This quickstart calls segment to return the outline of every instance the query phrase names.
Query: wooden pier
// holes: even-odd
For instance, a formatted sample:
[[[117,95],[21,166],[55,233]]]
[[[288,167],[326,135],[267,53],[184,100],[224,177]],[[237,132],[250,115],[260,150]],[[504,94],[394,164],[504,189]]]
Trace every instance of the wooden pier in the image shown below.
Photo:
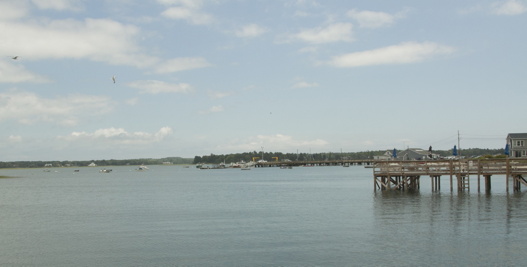
[[[485,191],[490,193],[491,185],[491,177],[494,175],[505,175],[506,190],[509,191],[509,182],[512,178],[512,182],[514,191],[520,191],[522,184],[527,186],[527,180],[523,177],[527,177],[527,159],[515,159],[470,160],[466,159],[455,160],[411,161],[377,161],[374,165],[373,171],[374,177],[374,191],[381,190],[419,190],[421,176],[429,176],[431,180],[431,185],[432,191],[439,191],[441,187],[441,176],[448,176],[450,183],[450,190],[453,191],[454,187],[454,177],[455,177],[458,191],[471,190],[471,179],[477,178],[477,190],[480,191],[480,181],[483,176],[484,181]]]

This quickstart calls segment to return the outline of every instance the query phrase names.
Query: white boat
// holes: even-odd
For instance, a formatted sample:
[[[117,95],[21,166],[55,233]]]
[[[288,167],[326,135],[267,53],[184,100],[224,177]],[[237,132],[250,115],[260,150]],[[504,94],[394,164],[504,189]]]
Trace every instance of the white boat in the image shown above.
[[[149,168],[147,167],[148,166],[142,165],[138,167],[137,170],[138,171],[142,171],[149,170]]]
[[[98,172],[103,173],[109,173],[113,170],[111,169],[102,169]]]
[[[248,164],[244,164],[242,165],[241,166],[241,170],[251,170],[252,169],[250,165]]]

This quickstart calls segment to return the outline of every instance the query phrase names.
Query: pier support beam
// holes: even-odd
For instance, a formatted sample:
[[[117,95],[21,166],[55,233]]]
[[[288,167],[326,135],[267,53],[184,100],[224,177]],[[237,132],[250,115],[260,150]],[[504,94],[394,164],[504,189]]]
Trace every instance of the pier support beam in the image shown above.
[[[440,191],[441,185],[441,179],[440,181],[441,176],[439,175],[432,175],[430,176],[431,178],[432,192]]]
[[[521,191],[521,184],[517,178],[516,175],[513,180],[513,189],[516,193],[517,192]]]
[[[381,190],[381,191],[388,190],[396,190],[405,191],[420,190],[420,176],[405,176],[397,175],[391,176],[383,175],[381,176],[374,176],[374,191]]]
[[[518,192],[521,191],[521,186],[522,184],[527,185],[527,180],[520,174],[518,174],[513,176],[513,187],[514,191]]]
[[[491,175],[484,175],[485,191],[487,193],[489,193],[491,190]]]
[[[465,190],[466,188],[469,192],[470,190],[470,183],[469,176],[466,174],[457,174],[458,190],[460,192]]]

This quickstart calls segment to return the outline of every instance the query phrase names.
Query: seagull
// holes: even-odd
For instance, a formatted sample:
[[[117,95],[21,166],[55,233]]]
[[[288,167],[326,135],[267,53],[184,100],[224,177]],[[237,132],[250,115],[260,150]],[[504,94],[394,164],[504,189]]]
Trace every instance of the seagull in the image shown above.
[[[16,56],[12,57],[13,60],[17,60],[18,58],[18,56]]]
[[[116,83],[116,76],[114,76],[116,75],[112,76],[113,83]]]

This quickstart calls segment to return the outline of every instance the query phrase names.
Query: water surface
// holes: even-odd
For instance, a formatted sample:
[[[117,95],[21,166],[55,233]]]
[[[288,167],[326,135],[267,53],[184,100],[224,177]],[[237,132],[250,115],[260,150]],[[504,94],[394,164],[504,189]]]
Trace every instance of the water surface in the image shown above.
[[[448,177],[443,177],[441,192],[431,192],[429,177],[422,177],[420,192],[374,192],[372,170],[361,167],[300,167],[291,169],[261,168],[244,171],[238,169],[206,170],[176,166],[151,166],[149,171],[138,172],[132,167],[113,167],[112,173],[99,173],[99,168],[80,168],[78,173],[72,168],[51,168],[49,173],[39,169],[0,170],[0,174],[19,177],[0,180],[0,265],[15,266],[424,266],[523,266],[527,258],[523,249],[527,239],[527,212],[524,193],[506,193],[504,177],[493,177],[491,193],[478,193],[474,178],[469,192],[450,192]]]

